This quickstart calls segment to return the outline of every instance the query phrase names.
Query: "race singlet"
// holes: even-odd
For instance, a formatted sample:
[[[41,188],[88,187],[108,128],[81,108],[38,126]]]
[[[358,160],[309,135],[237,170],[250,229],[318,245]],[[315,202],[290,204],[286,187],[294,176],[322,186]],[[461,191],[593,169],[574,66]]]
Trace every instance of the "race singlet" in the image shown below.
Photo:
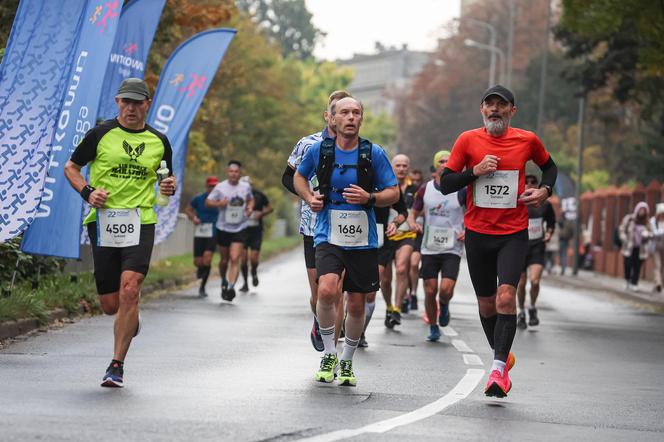
[[[195,226],[194,237],[197,238],[212,238],[213,236],[213,231],[214,227],[213,223],[202,223]]]
[[[101,247],[113,247],[117,248],[134,246],[139,245],[141,224],[140,221],[140,209],[102,209],[96,210],[97,224],[97,245]]]
[[[345,247],[357,247],[368,246],[369,229],[367,213],[362,210],[358,211],[336,210],[332,209],[329,213],[329,223],[330,229],[329,240],[330,244]]]
[[[244,213],[244,206],[232,206],[228,205],[225,210],[225,222],[228,224],[238,224],[243,221]]]
[[[528,234],[529,240],[537,240],[543,238],[544,234],[543,229],[543,218],[535,218],[529,219]]]
[[[384,238],[385,236],[384,231],[385,227],[382,223],[378,223],[376,224],[377,228],[377,232],[378,248],[381,248],[384,244]]]
[[[495,172],[485,175],[479,177],[474,183],[473,197],[475,206],[485,208],[494,208],[503,209],[516,208],[517,204],[517,198],[519,170],[500,170]]]
[[[454,229],[427,225],[425,228],[425,244],[427,249],[434,251],[444,252],[445,251],[454,248],[455,244],[455,233]]]

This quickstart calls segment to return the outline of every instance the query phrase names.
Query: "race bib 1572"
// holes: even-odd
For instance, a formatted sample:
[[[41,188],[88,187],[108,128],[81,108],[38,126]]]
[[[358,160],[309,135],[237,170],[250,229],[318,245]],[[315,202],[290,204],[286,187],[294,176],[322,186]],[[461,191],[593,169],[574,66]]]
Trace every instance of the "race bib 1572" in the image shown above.
[[[496,208],[500,209],[515,208],[517,205],[519,170],[499,170],[498,171],[485,175],[479,177],[474,183],[473,193],[475,206],[485,208]]]

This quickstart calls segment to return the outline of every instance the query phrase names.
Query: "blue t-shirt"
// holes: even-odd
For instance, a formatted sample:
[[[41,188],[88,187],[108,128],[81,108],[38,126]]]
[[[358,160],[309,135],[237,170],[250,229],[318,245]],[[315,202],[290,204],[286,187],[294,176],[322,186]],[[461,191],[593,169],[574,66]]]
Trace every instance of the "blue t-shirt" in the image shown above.
[[[208,196],[209,192],[204,192],[194,197],[191,201],[190,205],[195,211],[197,217],[200,219],[201,223],[216,223],[218,218],[219,210],[216,208],[209,208],[205,206],[205,201]]]
[[[357,184],[357,168],[351,168],[341,169],[335,166],[331,178],[331,186],[334,190],[330,192],[330,200],[338,203],[327,202],[317,217],[314,239],[315,246],[329,241],[330,231],[330,209],[367,212],[369,232],[367,246],[353,247],[341,247],[345,249],[369,249],[378,247],[375,216],[372,208],[367,209],[362,206],[345,202],[341,192],[352,184]],[[372,144],[372,165],[374,172],[374,186],[378,192],[388,187],[397,186],[397,180],[386,153],[380,146]],[[297,170],[303,177],[309,177],[316,172],[319,163],[321,142],[317,142],[307,151]],[[358,149],[357,145],[352,151],[345,151],[335,146],[335,163],[339,165],[356,165],[358,161]]]

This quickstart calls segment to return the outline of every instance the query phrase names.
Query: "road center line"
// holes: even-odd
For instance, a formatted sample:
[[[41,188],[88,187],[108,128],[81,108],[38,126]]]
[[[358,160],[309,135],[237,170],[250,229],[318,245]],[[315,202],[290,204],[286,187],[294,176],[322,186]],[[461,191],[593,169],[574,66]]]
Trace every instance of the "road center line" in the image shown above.
[[[483,364],[479,356],[475,354],[463,354],[464,363],[467,365],[475,365],[482,366]]]
[[[299,441],[318,442],[329,442],[341,440],[357,436],[366,433],[383,433],[398,427],[410,424],[432,416],[442,411],[446,408],[465,398],[475,389],[485,372],[483,369],[467,369],[466,374],[451,391],[441,398],[414,411],[381,421],[359,428],[342,430],[302,439]]]
[[[451,326],[447,326],[442,328],[442,331],[445,336],[452,337],[458,336],[458,334]]]
[[[454,339],[452,340],[452,344],[459,352],[466,353],[474,353],[472,349],[462,340],[458,339]]]

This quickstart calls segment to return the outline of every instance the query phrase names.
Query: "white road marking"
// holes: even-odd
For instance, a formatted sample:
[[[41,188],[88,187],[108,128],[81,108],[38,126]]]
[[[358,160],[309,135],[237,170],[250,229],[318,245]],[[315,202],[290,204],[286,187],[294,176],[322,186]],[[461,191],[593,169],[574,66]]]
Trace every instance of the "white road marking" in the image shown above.
[[[475,354],[463,354],[464,363],[467,365],[475,365],[482,366],[483,362],[481,361],[480,357]]]
[[[414,411],[381,421],[359,428],[342,430],[302,439],[299,441],[318,442],[329,442],[341,440],[357,436],[366,433],[384,433],[398,427],[410,424],[432,416],[442,411],[446,408],[465,398],[474,390],[485,373],[484,369],[467,369],[465,376],[459,382],[451,391],[441,398]]]
[[[463,340],[457,339],[453,339],[452,341],[452,345],[460,352],[465,353],[473,353],[473,351]]]
[[[447,326],[442,328],[442,331],[445,336],[452,337],[458,336],[458,334],[451,326]]]

